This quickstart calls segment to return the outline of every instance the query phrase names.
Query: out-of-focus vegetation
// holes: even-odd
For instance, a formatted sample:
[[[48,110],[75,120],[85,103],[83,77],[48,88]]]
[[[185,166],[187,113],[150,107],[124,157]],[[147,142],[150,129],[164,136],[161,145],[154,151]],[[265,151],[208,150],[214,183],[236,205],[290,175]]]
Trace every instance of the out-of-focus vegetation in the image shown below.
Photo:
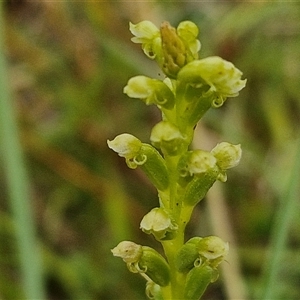
[[[248,80],[246,88],[237,99],[229,99],[221,109],[209,111],[200,125],[219,139],[243,145],[243,162],[228,174],[229,179],[223,190],[230,221],[240,260],[242,279],[245,283],[248,299],[259,298],[266,288],[274,253],[273,245],[277,245],[277,271],[274,284],[268,283],[277,299],[300,299],[300,230],[299,183],[293,181],[299,174],[299,168],[295,169],[300,120],[300,3],[244,2],[184,2],[68,1],[20,1],[5,1],[5,51],[9,68],[0,75],[7,77],[18,122],[20,136],[26,159],[31,191],[31,205],[37,230],[42,259],[45,288],[48,299],[144,299],[144,280],[128,272],[121,261],[112,257],[110,250],[120,241],[134,239],[137,243],[157,247],[157,242],[139,231],[139,223],[143,215],[157,204],[157,197],[153,188],[138,171],[128,170],[123,161],[107,148],[106,140],[122,132],[130,132],[148,143],[150,129],[160,118],[154,107],[145,107],[143,103],[126,97],[122,91],[129,77],[140,74],[161,77],[155,65],[145,57],[139,47],[130,42],[129,21],[135,23],[147,18],[158,25],[166,19],[175,26],[181,21],[188,19],[200,26],[201,56],[218,55],[234,63]],[[4,299],[18,299],[23,297],[14,223],[18,221],[9,208],[6,174],[1,167],[0,180],[1,191],[0,200],[0,297]],[[205,201],[201,202],[188,229],[188,234],[219,234],[212,231]],[[207,290],[205,299],[226,299],[226,281],[221,279]],[[281,254],[278,233],[285,248]]]

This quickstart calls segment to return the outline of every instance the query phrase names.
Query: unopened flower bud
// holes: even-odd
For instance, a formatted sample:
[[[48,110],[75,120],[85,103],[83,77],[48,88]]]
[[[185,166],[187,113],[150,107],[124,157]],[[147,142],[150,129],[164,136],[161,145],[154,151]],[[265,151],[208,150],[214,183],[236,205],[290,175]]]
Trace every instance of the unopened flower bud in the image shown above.
[[[152,128],[150,139],[152,144],[157,148],[161,149],[165,155],[176,155],[181,152],[183,147],[187,147],[186,143],[188,139],[184,136],[183,136],[177,127],[171,123],[167,121],[161,121]]]
[[[240,144],[236,145],[231,144],[226,142],[222,142],[218,144],[217,145],[217,146],[213,148],[211,152],[217,160],[217,165],[218,165],[220,169],[225,170],[237,166],[240,161],[242,154],[242,152]]]
[[[190,21],[182,21],[177,27],[177,33],[178,35],[184,43],[187,49],[189,50],[187,54],[187,61],[189,62],[193,60],[198,58],[198,53],[200,49],[201,45],[199,40],[197,38],[199,31],[197,25]]]
[[[187,167],[190,174],[199,174],[208,172],[210,170],[215,168],[217,161],[217,160],[210,152],[202,150],[195,150],[193,151],[192,151],[187,162]]]
[[[171,78],[175,78],[180,69],[187,63],[186,56],[187,58],[186,49],[184,43],[177,34],[176,29],[167,22],[163,22],[160,29],[162,41],[162,47],[163,63],[161,67],[167,76]]]
[[[168,213],[162,208],[153,208],[149,213],[144,216],[141,222],[140,227],[145,233],[149,234],[153,234],[157,240],[165,240],[172,239],[178,228],[178,227],[170,217]]]

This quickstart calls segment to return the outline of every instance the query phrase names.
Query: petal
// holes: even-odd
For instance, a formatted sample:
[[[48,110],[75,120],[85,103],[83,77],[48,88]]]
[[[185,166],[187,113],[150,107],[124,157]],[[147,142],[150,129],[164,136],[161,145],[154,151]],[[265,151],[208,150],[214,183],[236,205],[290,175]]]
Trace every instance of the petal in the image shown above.
[[[159,33],[159,29],[151,22],[146,20],[135,24],[134,24],[130,22],[130,29],[131,33],[137,38],[132,38],[132,41],[136,43],[140,43],[144,40],[150,40],[157,36]]]

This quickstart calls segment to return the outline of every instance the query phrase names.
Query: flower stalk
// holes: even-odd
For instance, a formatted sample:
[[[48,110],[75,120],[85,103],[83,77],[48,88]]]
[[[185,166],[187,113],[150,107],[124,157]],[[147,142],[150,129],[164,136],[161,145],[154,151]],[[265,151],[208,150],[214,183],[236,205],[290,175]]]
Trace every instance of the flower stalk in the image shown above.
[[[112,250],[113,255],[121,257],[131,272],[138,273],[146,279],[146,295],[151,299],[163,300],[172,299],[199,299],[205,291],[207,286],[218,279],[218,266],[225,258],[229,248],[228,244],[217,237],[194,237],[185,243],[185,230],[194,208],[205,196],[216,180],[224,182],[227,180],[227,170],[239,164],[242,152],[240,145],[235,145],[225,142],[220,143],[209,152],[200,149],[190,150],[195,127],[204,114],[211,108],[218,108],[230,97],[236,97],[247,82],[241,78],[242,72],[229,62],[217,56],[197,59],[201,44],[197,38],[199,30],[195,24],[189,21],[181,22],[175,29],[167,22],[163,22],[159,30],[151,21],[143,21],[137,24],[130,23],[130,30],[134,36],[131,40],[135,43],[140,43],[145,54],[151,59],[156,61],[166,76],[161,80],[140,75],[130,79],[123,90],[129,97],[142,100],[146,105],[156,105],[162,114],[162,120],[152,128],[150,139],[151,144],[144,143],[132,135],[125,132],[108,142],[108,146],[124,158],[129,168],[141,168],[158,191],[159,206],[152,209],[141,221],[140,228],[147,234],[151,234],[162,244],[164,252],[162,256],[155,250],[146,246],[138,245],[130,241],[124,241]]]

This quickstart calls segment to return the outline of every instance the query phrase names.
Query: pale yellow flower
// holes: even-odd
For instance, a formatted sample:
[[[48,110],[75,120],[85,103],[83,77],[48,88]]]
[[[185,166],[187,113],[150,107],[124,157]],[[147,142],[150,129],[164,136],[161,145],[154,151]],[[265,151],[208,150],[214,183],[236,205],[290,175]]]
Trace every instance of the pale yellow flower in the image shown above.
[[[144,216],[141,222],[140,227],[144,232],[150,234],[152,233],[158,240],[163,239],[167,237],[168,233],[171,233],[177,230],[178,226],[173,222],[166,211],[162,208],[153,208],[149,213]]]
[[[244,88],[246,84],[246,79],[241,80],[242,72],[238,69],[231,63],[217,56],[212,56],[200,60],[196,60],[191,62],[184,66],[178,74],[178,80],[182,82],[187,83],[199,87],[202,85],[206,85],[210,86],[210,91],[215,92],[217,96],[226,98],[227,97],[234,97],[238,95],[240,90]]]
[[[142,44],[142,48],[144,52],[149,58],[154,59],[156,56],[158,52],[159,54],[161,47],[161,41],[160,32],[158,28],[151,22],[146,20],[135,24],[130,23],[130,29],[131,33],[135,36],[130,40],[135,43],[140,43]]]
[[[128,159],[130,159],[136,156],[139,152],[142,146],[142,142],[139,139],[132,135],[127,133],[125,133],[119,135],[115,137],[115,139],[111,141],[107,140],[108,147],[117,153],[120,157],[124,157]]]

